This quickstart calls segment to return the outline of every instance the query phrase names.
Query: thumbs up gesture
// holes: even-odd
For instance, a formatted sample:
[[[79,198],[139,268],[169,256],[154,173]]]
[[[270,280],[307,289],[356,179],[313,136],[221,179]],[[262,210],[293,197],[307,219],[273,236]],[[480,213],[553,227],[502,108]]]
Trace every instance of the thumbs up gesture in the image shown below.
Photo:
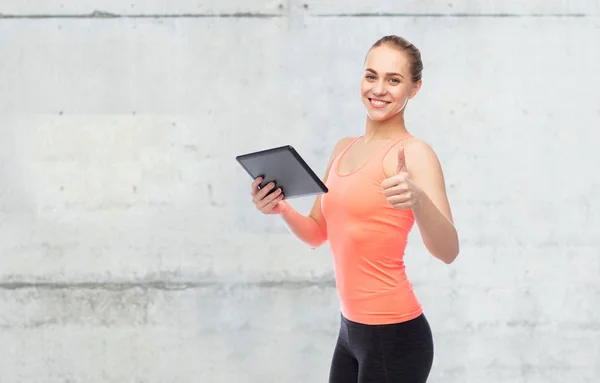
[[[408,210],[413,208],[417,202],[419,188],[410,178],[406,165],[404,148],[400,147],[398,154],[398,163],[395,175],[384,180],[381,185],[383,189],[383,192],[387,199],[387,202],[391,204],[394,208],[402,210]]]

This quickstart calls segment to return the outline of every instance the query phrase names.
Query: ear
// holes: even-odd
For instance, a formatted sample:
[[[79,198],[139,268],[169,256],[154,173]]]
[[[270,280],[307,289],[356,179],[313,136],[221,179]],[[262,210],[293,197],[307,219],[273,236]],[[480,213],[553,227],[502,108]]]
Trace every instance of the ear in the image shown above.
[[[419,80],[417,83],[413,84],[411,92],[409,99],[411,99],[416,96],[420,89],[422,84],[422,80]]]

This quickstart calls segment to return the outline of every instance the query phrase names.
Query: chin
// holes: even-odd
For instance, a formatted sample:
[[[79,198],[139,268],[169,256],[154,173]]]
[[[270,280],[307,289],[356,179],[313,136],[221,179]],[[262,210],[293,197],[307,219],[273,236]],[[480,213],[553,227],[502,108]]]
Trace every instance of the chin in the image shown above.
[[[368,116],[370,120],[377,122],[382,122],[387,120],[391,117],[388,115],[383,115],[368,113],[367,111],[367,116]]]
[[[374,110],[370,108],[367,107],[366,112],[367,112],[367,116],[373,121],[378,122],[382,122],[388,120],[393,117],[393,114],[389,111],[384,112],[380,110]]]

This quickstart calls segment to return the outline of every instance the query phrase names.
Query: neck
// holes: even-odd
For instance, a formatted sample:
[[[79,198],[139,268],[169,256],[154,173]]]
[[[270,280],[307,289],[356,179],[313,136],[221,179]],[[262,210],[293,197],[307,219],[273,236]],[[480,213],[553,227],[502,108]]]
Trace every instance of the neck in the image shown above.
[[[386,140],[407,133],[407,131],[404,120],[404,113],[402,112],[397,115],[385,121],[374,121],[368,115],[366,121],[366,130],[363,138],[366,143],[374,140]]]

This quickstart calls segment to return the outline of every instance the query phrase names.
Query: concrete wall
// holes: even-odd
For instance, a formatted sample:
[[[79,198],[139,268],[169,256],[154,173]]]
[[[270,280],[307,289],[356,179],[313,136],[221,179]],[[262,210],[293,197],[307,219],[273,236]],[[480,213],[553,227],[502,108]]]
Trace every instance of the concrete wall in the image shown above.
[[[233,160],[236,154],[291,143],[322,176],[332,146],[340,136],[361,134],[365,117],[357,95],[362,62],[368,46],[385,33],[409,37],[422,51],[425,66],[423,90],[406,111],[410,131],[432,144],[442,162],[463,250],[458,261],[449,266],[433,259],[423,248],[416,228],[411,237],[407,258],[408,272],[435,332],[436,355],[430,383],[598,382],[600,373],[600,172],[593,168],[600,163],[600,1],[298,1],[157,2],[71,1],[20,2],[0,0],[0,382],[161,382],[325,382],[338,324],[338,304],[327,246],[312,252],[293,238],[278,218],[260,216],[249,202],[249,179]],[[291,201],[298,210],[307,213],[312,199]]]

